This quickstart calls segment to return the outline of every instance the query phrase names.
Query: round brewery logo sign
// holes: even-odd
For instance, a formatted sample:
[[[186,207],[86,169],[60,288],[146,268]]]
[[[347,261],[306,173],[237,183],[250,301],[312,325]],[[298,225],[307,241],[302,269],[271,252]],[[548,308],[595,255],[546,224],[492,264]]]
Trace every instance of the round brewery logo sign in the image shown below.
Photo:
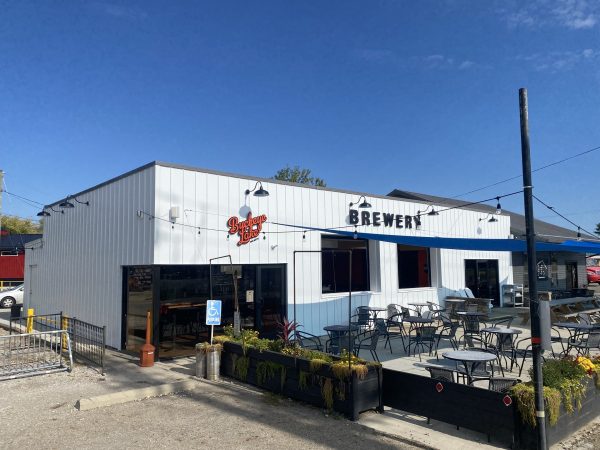
[[[253,218],[251,211],[249,212],[245,221],[240,221],[237,216],[233,216],[228,219],[227,224],[229,228],[228,232],[230,235],[237,234],[239,235],[239,240],[237,244],[239,246],[246,244],[258,238],[262,229],[262,224],[267,221],[267,215],[261,215]]]

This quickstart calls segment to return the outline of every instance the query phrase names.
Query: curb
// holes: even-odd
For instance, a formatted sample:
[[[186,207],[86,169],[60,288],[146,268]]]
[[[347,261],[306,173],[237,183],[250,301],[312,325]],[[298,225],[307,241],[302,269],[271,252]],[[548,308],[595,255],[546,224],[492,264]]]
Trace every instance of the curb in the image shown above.
[[[194,380],[187,380],[183,381],[170,383],[138,389],[134,389],[87,398],[83,398],[77,401],[75,408],[81,411],[85,411],[120,404],[152,397],[156,397],[173,393],[192,390],[198,386],[198,382]]]

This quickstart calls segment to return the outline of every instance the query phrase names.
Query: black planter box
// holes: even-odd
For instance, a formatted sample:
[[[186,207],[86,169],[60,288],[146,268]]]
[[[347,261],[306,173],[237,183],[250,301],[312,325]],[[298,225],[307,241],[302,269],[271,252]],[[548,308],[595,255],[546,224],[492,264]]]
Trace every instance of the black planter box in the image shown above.
[[[550,425],[546,416],[546,433],[548,446],[554,445],[567,437],[600,415],[600,391],[595,387],[593,378],[587,379],[586,394],[582,401],[582,408],[579,410],[575,409],[570,415],[561,404],[558,422],[553,426]],[[529,425],[522,422],[519,413],[516,425],[515,436],[517,449],[537,449],[537,430]]]
[[[332,409],[343,414],[352,420],[357,420],[360,413],[373,408],[383,413],[383,405],[381,395],[382,371],[381,367],[369,366],[369,371],[364,379],[358,379],[356,374],[344,381],[337,379],[327,364],[314,372],[310,371],[310,361],[270,351],[260,352],[254,349],[248,349],[249,367],[245,382],[276,393],[320,407],[326,407],[322,394],[322,385],[326,380],[330,380],[334,391]],[[221,358],[221,375],[236,378],[234,374],[235,359],[243,356],[242,346],[236,343],[225,342]],[[263,381],[262,384],[258,382],[257,369],[260,363],[265,361],[275,363],[284,367],[284,374],[279,370],[276,375]],[[300,386],[301,372],[304,372],[305,386]]]

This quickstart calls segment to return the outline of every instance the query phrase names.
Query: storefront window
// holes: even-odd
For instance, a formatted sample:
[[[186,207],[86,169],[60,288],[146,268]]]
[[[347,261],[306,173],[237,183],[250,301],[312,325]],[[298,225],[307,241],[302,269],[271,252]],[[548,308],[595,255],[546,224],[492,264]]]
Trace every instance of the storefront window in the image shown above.
[[[370,290],[369,267],[368,240],[356,239],[340,238],[327,236],[322,238],[321,242],[323,251],[322,256],[322,293],[349,292],[349,280],[350,254],[348,250],[352,252],[352,291],[366,291]]]
[[[399,288],[403,289],[425,287],[431,287],[429,248],[407,246],[403,245],[398,245],[398,270]]]

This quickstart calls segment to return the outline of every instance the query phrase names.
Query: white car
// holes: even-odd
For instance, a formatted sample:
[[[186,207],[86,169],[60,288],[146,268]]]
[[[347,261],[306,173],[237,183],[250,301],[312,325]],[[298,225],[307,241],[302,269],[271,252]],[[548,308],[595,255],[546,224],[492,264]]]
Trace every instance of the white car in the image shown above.
[[[0,308],[9,308],[16,304],[23,304],[24,286],[22,283],[21,285],[15,287],[11,289],[0,292]]]

